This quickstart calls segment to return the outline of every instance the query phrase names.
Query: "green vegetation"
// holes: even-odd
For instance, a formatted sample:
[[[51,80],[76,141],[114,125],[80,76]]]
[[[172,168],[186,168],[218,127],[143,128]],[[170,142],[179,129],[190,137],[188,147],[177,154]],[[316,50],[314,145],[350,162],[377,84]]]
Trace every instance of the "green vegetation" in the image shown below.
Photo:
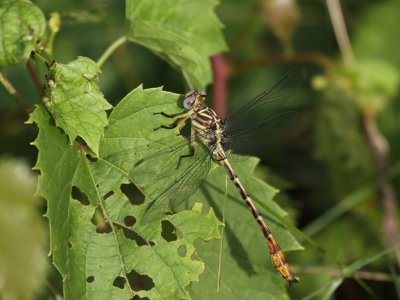
[[[248,0],[157,1],[153,0],[97,1],[0,0],[0,215],[0,299],[230,299],[355,299],[400,299],[400,237],[398,215],[400,161],[399,84],[400,73],[399,2],[395,0],[374,1],[304,1]],[[170,121],[154,112],[176,113],[183,110],[181,95],[191,89],[208,90],[209,106],[224,116],[272,85],[292,67],[303,65],[309,70],[306,81],[284,106],[302,112],[298,123],[257,157],[242,158],[232,165],[261,211],[286,255],[300,284],[288,287],[271,265],[268,250],[257,225],[231,182],[226,182],[226,172],[215,164],[205,180],[188,199],[171,213],[157,216],[150,222],[141,222],[151,197],[162,192],[162,188],[173,176],[150,176],[144,168],[133,168],[136,162],[163,147],[183,141],[176,130],[153,130]],[[170,160],[152,159],[159,170],[173,169],[176,156]],[[156,203],[162,211],[169,211],[168,203]]]

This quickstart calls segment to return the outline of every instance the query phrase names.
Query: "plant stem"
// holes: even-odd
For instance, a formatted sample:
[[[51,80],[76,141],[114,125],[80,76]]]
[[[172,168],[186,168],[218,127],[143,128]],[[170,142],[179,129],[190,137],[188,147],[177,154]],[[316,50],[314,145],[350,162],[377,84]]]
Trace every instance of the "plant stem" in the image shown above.
[[[351,45],[347,31],[342,11],[339,0],[326,0],[326,1],[332,24],[341,54],[345,65],[352,65],[356,62],[353,54]]]
[[[43,86],[42,85],[38,79],[38,78],[32,64],[32,61],[30,60],[28,60],[26,64],[28,71],[33,82],[35,87],[39,93],[40,96],[43,96],[44,92]]]
[[[230,74],[230,70],[229,66],[224,57],[223,54],[218,54],[211,57],[211,61],[213,70],[214,83],[213,88],[213,107],[219,116],[224,117],[226,116],[227,108],[227,86]]]
[[[383,206],[383,228],[385,244],[389,248],[399,244],[400,240],[398,229],[397,212],[397,201],[394,189],[390,182],[388,172],[389,161],[388,154],[388,144],[385,138],[379,130],[376,124],[375,115],[364,113],[363,118],[363,122],[366,138],[374,158],[377,168],[378,184],[381,194]],[[399,267],[400,265],[400,247],[395,247],[395,253]]]
[[[104,52],[99,59],[98,58],[97,64],[101,67],[108,58],[116,49],[127,41],[127,39],[124,35],[113,42]]]
[[[293,271],[297,273],[315,274],[322,275],[326,275],[334,277],[339,277],[343,275],[342,270],[338,268],[330,267],[306,266],[292,266]],[[394,279],[392,275],[390,274],[378,272],[361,271],[357,271],[352,274],[361,279],[374,281],[387,282],[393,282]]]
[[[4,76],[2,72],[0,72],[0,81],[8,92],[13,96],[17,103],[24,112],[28,115],[32,110],[31,108],[18,92],[16,90],[9,80]]]
[[[32,51],[31,56],[33,59],[37,59],[43,63],[47,66],[49,64],[48,60],[41,55],[37,52],[36,51]]]

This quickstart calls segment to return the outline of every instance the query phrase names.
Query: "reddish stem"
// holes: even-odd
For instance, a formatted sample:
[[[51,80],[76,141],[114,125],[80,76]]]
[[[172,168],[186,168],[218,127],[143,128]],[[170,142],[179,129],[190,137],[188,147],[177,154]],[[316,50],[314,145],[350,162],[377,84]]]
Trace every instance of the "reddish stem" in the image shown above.
[[[218,54],[211,57],[211,59],[213,70],[214,79],[213,94],[213,106],[218,115],[222,117],[226,116],[227,108],[227,83],[231,72],[227,62],[222,54]]]

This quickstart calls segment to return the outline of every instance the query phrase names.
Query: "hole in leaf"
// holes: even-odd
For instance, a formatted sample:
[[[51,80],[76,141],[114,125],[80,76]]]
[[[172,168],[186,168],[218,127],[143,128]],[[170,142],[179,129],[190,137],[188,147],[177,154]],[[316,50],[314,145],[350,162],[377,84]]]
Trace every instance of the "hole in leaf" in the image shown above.
[[[155,286],[153,281],[152,278],[146,275],[137,273],[134,269],[131,272],[127,274],[128,281],[131,288],[136,291],[143,290],[149,291],[150,290]]]
[[[76,200],[80,202],[81,204],[86,206],[90,204],[89,200],[86,194],[81,191],[78,187],[74,186],[73,186],[71,190],[71,197]]]
[[[72,244],[68,239],[68,248],[71,249],[72,248]]]
[[[129,227],[133,226],[136,222],[136,218],[132,216],[129,215],[125,217],[124,220],[124,224],[128,227]]]
[[[133,300],[150,300],[150,299],[146,297],[142,298],[140,296],[136,295],[132,298],[130,299]]]
[[[94,282],[94,276],[88,276],[86,279],[87,282],[90,283]]]
[[[93,158],[90,154],[86,154],[86,157],[89,161],[93,162],[97,162],[98,158],[94,157]]]
[[[144,195],[140,192],[140,191],[134,184],[130,183],[128,184],[122,184],[120,187],[121,191],[126,195],[129,201],[132,205],[139,205],[144,203],[145,199]]]
[[[96,232],[99,233],[108,233],[112,232],[112,228],[108,222],[104,217],[104,216],[100,207],[98,206],[95,211],[91,220],[92,224],[94,224],[96,227]]]
[[[148,245],[148,244],[145,239],[144,239],[134,231],[126,228],[122,228],[124,234],[126,238],[127,238],[136,242],[136,243],[139,247],[143,246]]]
[[[156,244],[152,241],[148,241],[148,245],[153,246]]]
[[[29,26],[28,29],[28,35],[32,37],[35,31],[34,29]]]
[[[113,286],[117,287],[121,289],[123,289],[126,282],[125,278],[118,276],[118,278],[117,276],[113,282]]]
[[[187,249],[185,245],[181,245],[179,246],[177,251],[179,256],[184,257],[186,257],[187,251]]]
[[[173,224],[167,220],[164,220],[161,222],[162,228],[161,236],[168,242],[174,241],[177,240],[177,237],[175,233],[175,228]]]
[[[103,200],[105,200],[113,195],[115,193],[113,191],[109,191],[105,196],[104,194]]]

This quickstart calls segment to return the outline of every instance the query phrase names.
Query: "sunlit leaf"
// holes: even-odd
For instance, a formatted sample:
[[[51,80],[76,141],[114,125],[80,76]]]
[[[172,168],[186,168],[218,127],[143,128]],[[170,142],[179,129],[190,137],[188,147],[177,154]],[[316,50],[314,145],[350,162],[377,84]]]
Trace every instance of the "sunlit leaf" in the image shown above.
[[[186,288],[191,282],[196,281],[205,268],[201,261],[191,259],[195,249],[193,242],[199,238],[208,240],[219,237],[219,223],[216,219],[212,210],[202,213],[200,205],[195,205],[192,209],[164,219],[172,228],[172,239],[168,239],[159,221],[144,225],[138,223],[148,202],[132,203],[123,190],[129,183],[126,173],[121,170],[111,156],[89,160],[85,154],[85,149],[76,143],[70,144],[69,139],[60,128],[55,126],[50,114],[40,105],[31,116],[30,122],[39,125],[39,134],[35,144],[39,150],[39,156],[36,168],[41,171],[38,193],[48,201],[48,211],[46,215],[49,219],[51,236],[51,252],[54,263],[64,279],[64,296],[70,299],[106,299],[115,298],[120,299],[131,298],[136,295],[153,299],[165,298],[176,299],[189,299]],[[120,129],[119,134],[129,132],[131,128]],[[113,173],[121,175],[113,177]]]
[[[218,299],[218,297],[229,299],[256,299],[260,298],[275,299],[289,299],[286,290],[287,282],[282,279],[271,263],[270,256],[264,237],[257,224],[235,187],[228,179],[227,191],[228,195],[225,206],[225,235],[222,248],[221,291],[217,294],[216,290],[220,245],[220,241],[214,241],[210,243],[200,243],[197,251],[199,258],[206,262],[206,270],[199,283],[194,284],[191,288],[192,299]],[[252,158],[244,162],[233,164],[237,174],[248,192],[256,196],[282,217],[286,213],[272,200],[278,191],[267,184],[255,178],[252,174],[257,163],[258,159]],[[221,217],[223,213],[226,173],[223,168],[218,168],[210,173],[205,183],[196,194],[192,196],[191,201],[202,201],[213,207],[217,215]],[[298,263],[291,260],[289,251],[302,249],[302,247],[283,225],[266,213],[261,213],[288,258],[289,263]]]
[[[53,63],[50,67],[48,74],[48,87],[47,92],[48,100],[48,107],[56,122],[57,126],[61,127],[68,135],[71,142],[78,136],[84,139],[90,148],[97,154],[99,141],[103,134],[104,128],[107,124],[107,117],[105,111],[112,107],[106,100],[100,90],[97,83],[97,79],[100,69],[93,60],[83,57],[79,57],[78,59],[67,64]]]
[[[267,246],[257,223],[251,215],[233,184],[229,183],[229,195],[226,213],[227,227],[228,232],[224,244],[224,261],[223,279],[226,295],[231,295],[245,290],[247,296],[256,296],[265,293],[271,295],[275,293],[280,297],[287,297],[284,287],[287,283],[283,280],[272,266]],[[158,89],[149,89],[143,90],[139,88],[130,93],[114,110],[110,117],[110,124],[106,130],[104,142],[101,146],[100,157],[117,164],[115,170],[120,169],[127,173],[131,167],[135,173],[134,162],[139,159],[140,151],[136,153],[134,149],[140,149],[145,145],[156,145],[160,142],[173,145],[182,138],[176,135],[178,130],[153,130],[161,125],[169,123],[170,119],[158,115],[154,117],[153,112],[175,113],[183,110],[176,104],[179,99],[178,95],[162,92]],[[209,174],[206,180],[186,204],[187,209],[199,201],[216,210],[218,216],[222,217],[222,206],[224,195],[226,171],[221,167]],[[286,214],[272,199],[278,191],[251,175],[258,161],[255,158],[233,165],[249,193],[253,194],[280,215]],[[219,251],[219,241],[199,246],[197,252],[200,258],[207,261],[206,274],[202,276],[198,288],[194,287],[191,293],[194,298],[198,298],[200,289],[204,295],[205,288],[209,296],[214,294],[216,281],[215,275]],[[303,249],[285,227],[266,214],[266,219],[284,251]],[[155,183],[155,177],[141,177],[135,176],[136,184],[147,193],[149,188],[155,189],[150,194],[163,193],[164,178],[159,178]],[[152,169],[158,169],[160,173],[170,164],[156,155],[152,161],[158,166],[147,166]],[[248,274],[253,274],[254,283],[246,288]],[[108,180],[118,180],[118,172],[108,174]],[[139,128],[139,130],[127,130],[124,128]],[[178,212],[183,210],[185,205],[178,208]],[[166,182],[173,180],[167,178]]]

